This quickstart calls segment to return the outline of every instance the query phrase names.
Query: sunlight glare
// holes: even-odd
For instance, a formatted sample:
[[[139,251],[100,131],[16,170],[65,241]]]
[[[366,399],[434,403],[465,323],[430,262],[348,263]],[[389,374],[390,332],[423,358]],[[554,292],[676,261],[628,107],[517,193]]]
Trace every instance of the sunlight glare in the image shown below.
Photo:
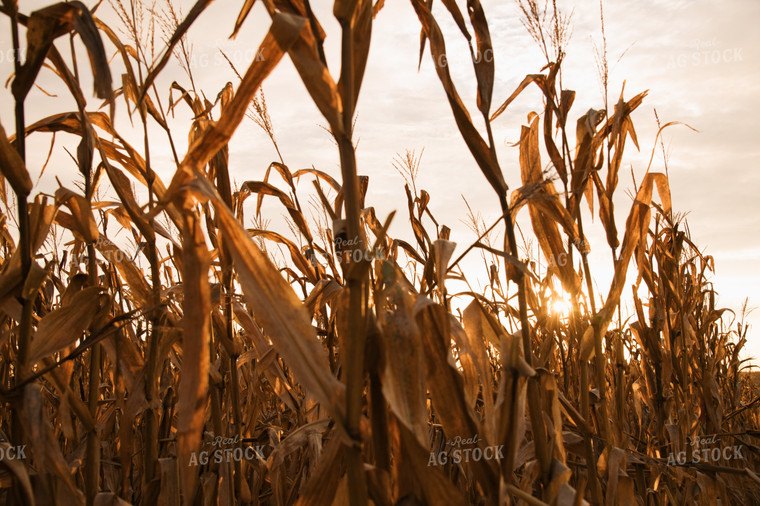
[[[550,305],[550,313],[556,316],[562,317],[566,317],[570,314],[572,307],[570,300],[564,295],[556,295],[551,298]]]

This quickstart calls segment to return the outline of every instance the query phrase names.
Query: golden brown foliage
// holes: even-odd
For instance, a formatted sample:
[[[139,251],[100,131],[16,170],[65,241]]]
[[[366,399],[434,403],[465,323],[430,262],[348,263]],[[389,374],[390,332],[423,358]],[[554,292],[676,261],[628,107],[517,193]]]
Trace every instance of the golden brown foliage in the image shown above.
[[[627,139],[639,147],[631,116],[647,92],[617,101],[612,112],[590,110],[576,119],[575,146],[567,141],[574,91],[561,88],[560,73],[568,18],[553,10],[549,35],[543,33],[547,16],[534,1],[520,2],[530,34],[542,45],[549,64],[523,80],[515,91],[492,113],[495,67],[487,14],[478,0],[466,1],[466,19],[455,0],[442,2],[470,46],[474,69],[476,97],[486,134],[479,131],[451,78],[443,35],[426,1],[411,0],[421,26],[421,59],[427,44],[457,126],[478,167],[497,194],[503,215],[489,228],[476,222],[477,239],[456,260],[448,229],[431,214],[429,193],[414,184],[420,161],[412,152],[395,163],[405,176],[413,244],[387,235],[393,214],[382,222],[365,199],[369,179],[358,176],[352,127],[369,50],[372,23],[384,2],[338,0],[333,9],[342,31],[340,76],[334,79],[325,61],[324,33],[307,0],[261,0],[273,21],[257,55],[236,85],[226,85],[211,104],[200,91],[173,83],[170,91],[182,97],[163,107],[155,81],[194,21],[212,1],[199,0],[182,22],[172,13],[173,30],[156,62],[144,60],[152,51],[125,43],[79,2],[58,3],[25,17],[10,0],[3,2],[18,50],[20,26],[27,25],[28,52],[13,78],[16,136],[0,128],[0,167],[5,207],[0,225],[0,430],[0,502],[4,504],[277,504],[560,504],[750,504],[760,490],[760,412],[756,381],[745,373],[739,354],[748,336],[746,327],[728,328],[709,281],[713,260],[699,252],[672,208],[668,178],[648,168],[636,191],[620,242],[613,204]],[[260,86],[287,53],[335,139],[341,162],[341,182],[315,168],[292,171],[281,159],[261,169],[265,176],[232,190],[228,144],[245,117],[254,118],[277,148]],[[27,202],[33,187],[24,155],[27,136],[60,131],[80,136],[75,158],[85,184],[79,189],[58,188],[53,204],[42,194]],[[525,88],[539,86],[544,102],[522,128],[518,158],[521,180],[509,196],[490,127]],[[73,95],[78,108],[26,123],[23,105],[46,58]],[[596,189],[598,214],[614,259],[612,282],[603,294],[595,294],[581,209],[583,199],[593,214]],[[110,107],[110,115],[87,105],[74,72],[53,41],[70,32],[87,47],[97,94]],[[451,294],[452,280],[466,281],[479,273],[462,273],[458,262],[475,248],[482,251],[489,287]],[[193,112],[188,153],[177,155],[166,115],[183,103]],[[520,256],[514,231],[518,213],[527,206],[532,234],[548,267]],[[113,112],[120,97],[143,128],[144,145],[131,146],[113,127]],[[170,144],[177,167],[167,187],[151,167],[150,146],[158,141]],[[276,196],[293,224],[290,234],[266,229],[261,212],[263,198]],[[295,181],[313,177],[316,195],[311,201],[330,222],[314,224],[301,206]],[[113,91],[102,31],[125,65],[121,89]],[[563,290],[573,303],[567,315],[552,311],[549,302]],[[246,0],[234,22],[233,37],[240,31],[255,2]],[[255,193],[254,229],[245,229],[244,202]],[[503,221],[504,247],[494,247],[487,234]],[[629,286],[636,314],[623,316],[621,299]],[[99,199],[96,189],[109,183],[118,200]],[[135,244],[113,243],[117,229],[125,229]],[[165,141],[147,135],[153,121],[166,133]],[[288,252],[279,266],[268,244]],[[7,202],[5,180],[16,195],[16,210]],[[144,43],[132,18],[132,45]],[[25,458],[6,458],[18,447]]]

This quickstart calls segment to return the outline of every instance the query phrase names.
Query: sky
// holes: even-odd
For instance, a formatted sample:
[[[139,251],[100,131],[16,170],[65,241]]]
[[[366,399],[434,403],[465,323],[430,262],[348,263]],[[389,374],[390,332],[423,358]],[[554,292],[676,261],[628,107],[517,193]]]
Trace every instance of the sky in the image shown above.
[[[603,3],[610,72],[609,103],[616,102],[625,80],[625,99],[649,89],[643,104],[633,115],[641,152],[629,144],[621,172],[616,204],[618,229],[622,229],[631,203],[632,171],[640,182],[655,147],[652,171],[664,171],[662,149],[655,145],[656,111],[662,124],[677,120],[699,131],[675,125],[663,133],[674,210],[686,215],[693,242],[715,259],[714,288],[719,293],[718,306],[732,309],[739,317],[746,298],[750,308],[760,306],[760,170],[760,78],[760,29],[760,3],[755,0],[608,0]],[[466,224],[468,211],[465,201],[490,224],[500,215],[498,200],[478,169],[458,131],[427,51],[418,70],[419,23],[409,1],[389,0],[375,19],[369,60],[357,108],[356,134],[358,172],[371,178],[366,202],[374,206],[381,221],[393,210],[399,211],[390,235],[409,237],[404,181],[392,166],[395,156],[410,149],[422,154],[417,186],[431,193],[430,209],[439,221],[451,227],[457,255],[476,238]],[[322,125],[327,124],[309,98],[291,62],[286,57],[262,86],[280,150],[290,170],[314,166],[340,179],[338,152]],[[271,22],[260,1],[253,9],[236,40],[228,39],[242,1],[216,0],[188,32],[193,48],[191,66],[197,88],[212,100],[228,81],[238,82],[219,52],[222,48],[243,73]],[[539,73],[546,60],[523,26],[516,3],[504,0],[482,0],[493,40],[495,65],[494,108],[510,95],[526,74]],[[590,108],[604,107],[594,55],[602,43],[599,3],[558,1],[560,9],[571,14],[572,31],[563,70],[563,87],[577,91],[570,123]],[[513,146],[529,113],[543,107],[539,90],[529,87],[493,125],[498,156],[511,190],[519,186],[518,148]],[[237,182],[263,178],[264,170],[277,156],[265,133],[250,120],[244,121],[230,144],[232,178]],[[465,42],[440,1],[433,10],[446,38],[450,69],[459,92],[473,117],[477,118],[475,81]],[[27,107],[28,124],[49,114],[75,109],[54,74],[44,69],[38,82],[52,97],[33,89]],[[597,291],[606,294],[612,266],[600,221],[585,218]],[[332,1],[312,0],[312,5],[327,34],[325,50],[332,75],[339,75],[340,28],[332,16]],[[53,193],[57,177],[65,184],[76,178],[76,168],[63,150],[67,136],[61,136],[48,167],[34,190]],[[51,136],[44,134],[30,141],[28,166],[35,181],[47,155]],[[153,152],[154,167],[165,182],[172,178],[173,162],[165,143],[155,142]],[[746,321],[752,325],[744,357],[760,357],[760,310],[750,313]],[[166,91],[173,80],[189,88],[189,79],[174,61],[157,80],[158,88]],[[10,33],[0,30],[0,75],[10,75]],[[8,131],[13,125],[10,90],[0,89],[0,119]],[[139,146],[142,133],[132,127],[122,107],[116,129]],[[176,140],[180,154],[186,151],[187,112],[177,108],[176,125],[182,125]],[[97,15],[116,29],[120,25],[107,0]],[[47,1],[20,0],[20,10],[27,13],[47,5]],[[486,272],[475,254],[464,265],[468,272]],[[267,209],[274,224],[280,223],[282,211],[274,203]],[[186,13],[194,2],[184,0],[173,3]],[[163,104],[168,103],[169,91],[162,92]],[[301,186],[306,193],[311,183],[304,181]],[[84,77],[86,93],[92,89]]]

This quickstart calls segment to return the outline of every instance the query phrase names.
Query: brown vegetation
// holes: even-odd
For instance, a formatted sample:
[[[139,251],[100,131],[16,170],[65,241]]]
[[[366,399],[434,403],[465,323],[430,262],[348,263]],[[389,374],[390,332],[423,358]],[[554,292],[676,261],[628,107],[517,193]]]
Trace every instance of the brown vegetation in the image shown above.
[[[544,50],[547,62],[495,110],[492,106],[494,68],[488,20],[479,0],[441,2],[470,43],[480,116],[473,121],[449,75],[444,39],[427,1],[411,0],[421,25],[421,59],[427,46],[464,142],[501,203],[503,215],[492,226],[475,221],[478,239],[456,258],[448,229],[430,212],[430,195],[413,181],[419,161],[412,152],[394,163],[407,177],[408,215],[416,245],[387,234],[393,215],[379,218],[366,198],[368,179],[358,175],[352,132],[356,105],[369,50],[372,22],[384,2],[337,0],[333,9],[342,31],[340,76],[329,73],[322,43],[325,35],[307,0],[262,0],[273,22],[256,55],[238,83],[206,95],[195,89],[184,34],[211,1],[198,0],[184,20],[170,6],[163,20],[168,45],[153,58],[152,36],[142,32],[140,3],[114,2],[130,40],[125,43],[80,2],[60,3],[24,16],[14,0],[4,0],[2,11],[10,20],[15,51],[25,30],[29,49],[14,71],[15,131],[6,117],[0,141],[3,194],[0,312],[1,449],[25,447],[25,459],[0,459],[0,501],[6,504],[446,504],[751,504],[760,490],[757,385],[744,373],[739,356],[748,330],[728,327],[709,281],[713,260],[699,252],[671,207],[667,175],[647,167],[623,228],[615,221],[614,196],[627,142],[639,146],[630,113],[645,101],[646,91],[572,120],[573,91],[561,87],[560,73],[568,20],[553,9],[546,13],[533,1],[521,2],[527,29]],[[266,166],[264,178],[233,187],[227,143],[247,116],[276,141],[259,86],[285,55],[289,57],[328,126],[340,153],[341,181],[316,169],[291,170],[281,160]],[[82,187],[32,197],[31,175],[42,169],[25,165],[25,138],[44,131],[79,135],[76,157]],[[538,86],[545,100],[522,128],[519,150],[521,182],[504,180],[490,125],[528,86]],[[27,122],[23,106],[43,64],[54,70],[74,96],[78,109]],[[595,294],[581,207],[599,215],[615,265],[612,283]],[[88,51],[99,106],[86,103],[75,58],[63,56],[54,41],[69,34]],[[171,85],[177,101],[164,106],[155,79],[175,53],[185,64],[191,86]],[[514,222],[519,212],[527,213],[546,268],[520,256]],[[177,154],[167,114],[184,105],[192,110],[189,151]],[[130,145],[111,123],[116,107],[130,110],[143,130],[143,145]],[[267,229],[260,209],[265,196],[280,201],[293,227],[289,234]],[[164,183],[151,166],[151,146],[169,143],[177,166],[170,182]],[[304,212],[295,184],[310,177],[326,226]],[[488,275],[485,292],[448,293],[447,280],[465,280]],[[477,249],[483,253],[485,273],[463,273],[457,264]],[[560,290],[570,295],[572,307],[567,315],[550,311],[550,301]],[[114,90],[109,54],[113,47],[124,70],[120,88]],[[720,450],[720,456],[694,462],[692,441]],[[266,251],[274,245],[286,251],[290,261],[278,268]],[[621,297],[631,289],[636,314],[622,315]],[[234,26],[238,32],[255,1],[246,0]],[[126,230],[136,246],[112,242],[116,230]],[[601,49],[599,69],[606,97],[606,56]],[[152,122],[166,131],[163,140],[147,135]],[[256,196],[255,215],[245,216],[246,199]],[[503,226],[504,244],[493,245],[490,235]],[[107,187],[118,199],[98,200],[98,189]],[[452,310],[452,298],[468,301],[462,313]],[[688,451],[688,461],[672,457]]]

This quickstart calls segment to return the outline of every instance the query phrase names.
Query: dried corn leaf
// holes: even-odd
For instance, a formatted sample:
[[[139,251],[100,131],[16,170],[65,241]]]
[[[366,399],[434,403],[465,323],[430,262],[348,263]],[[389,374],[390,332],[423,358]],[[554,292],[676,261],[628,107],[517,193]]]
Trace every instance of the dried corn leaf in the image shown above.
[[[472,120],[457,91],[450,74],[446,54],[446,50],[443,36],[428,7],[420,0],[411,0],[426,35],[430,40],[431,52],[436,71],[446,93],[455,118],[456,123],[464,140],[484,175],[498,195],[502,195],[507,191],[507,186],[493,152],[486,143],[473,124]]]
[[[629,264],[635,248],[639,245],[641,239],[645,237],[648,230],[653,189],[656,186],[664,205],[670,208],[670,197],[668,181],[666,175],[661,173],[648,173],[644,178],[640,186],[626,222],[626,231],[623,241],[620,255],[616,263],[614,275],[604,307],[600,310],[597,323],[603,334],[607,327],[619,302],[624,285]]]
[[[33,186],[27,170],[24,163],[19,154],[10,142],[1,124],[0,125],[0,171],[4,177],[8,180],[15,192],[25,198],[30,193]]]
[[[32,13],[27,20],[27,56],[24,64],[12,84],[13,96],[22,102],[32,87],[55,38],[74,30],[78,33],[87,49],[94,77],[95,94],[100,98],[109,99],[112,94],[112,83],[109,65],[103,44],[90,12],[85,5],[78,1],[57,3]]]
[[[294,203],[292,199],[284,192],[268,183],[260,181],[247,181],[242,184],[241,190],[257,194],[260,199],[262,195],[269,195],[277,197],[286,208],[290,216],[300,231],[308,241],[313,240],[304,216]],[[257,212],[260,207],[261,201],[257,205]]]
[[[327,121],[333,135],[338,135],[343,132],[343,125],[342,121],[343,107],[338,87],[329,72],[328,68],[321,58],[317,39],[311,29],[299,30],[297,41],[287,40],[287,51],[295,67],[315,104]],[[306,26],[306,19],[293,14],[287,14],[294,25]],[[286,15],[278,12],[277,16]],[[281,46],[285,45],[280,40]]]
[[[477,44],[477,49],[474,60],[475,72],[478,85],[477,104],[479,109],[487,119],[490,110],[493,91],[495,68],[493,54],[493,48],[487,20],[481,4],[479,0],[467,0],[467,8],[475,33]]]
[[[402,455],[401,456],[402,469],[405,474],[410,474],[419,490],[419,499],[424,499],[424,504],[468,505],[464,496],[448,478],[444,472],[436,466],[428,466],[429,454],[425,447],[421,445],[413,433],[402,424],[400,425]]]
[[[203,197],[211,199],[216,209],[220,229],[225,232],[225,242],[231,253],[243,291],[256,319],[301,384],[339,421],[343,421],[343,405],[344,385],[331,375],[325,352],[317,338],[306,310],[289,285],[271,262],[251,239],[223,202],[209,182],[202,175],[191,183],[192,189]]]
[[[20,460],[16,459],[5,458],[0,460],[0,464],[8,468],[16,477],[24,494],[26,500],[29,505],[34,506],[36,504],[31,484],[29,475],[24,464]],[[0,442],[0,448],[4,455],[6,454],[11,447],[11,445],[6,442]]]
[[[394,278],[393,271],[389,263],[385,263],[384,267],[386,287],[378,301],[379,327],[385,365],[384,371],[381,371],[383,395],[398,419],[416,438],[423,447],[427,445],[427,423],[426,392],[424,378],[425,359],[419,330],[412,314],[413,298]]]
[[[438,286],[441,291],[445,290],[445,284],[447,272],[447,268],[452,255],[456,247],[456,243],[451,241],[440,239],[436,239],[433,244],[433,250],[435,262],[435,270],[437,277],[437,282]]]
[[[195,490],[197,478],[197,468],[189,465],[192,453],[199,450],[203,428],[205,423],[205,409],[208,399],[209,351],[211,313],[211,296],[208,275],[210,259],[198,216],[190,212],[185,215],[185,227],[183,233],[183,279],[185,294],[183,308],[182,369],[180,375],[177,411],[177,432],[178,452],[182,477],[182,493],[188,502]]]
[[[529,127],[523,126],[520,141],[520,163],[522,180],[524,187],[535,185],[535,190],[527,199],[531,220],[536,238],[548,262],[558,273],[564,289],[569,293],[576,293],[580,283],[572,265],[561,260],[567,258],[567,254],[562,236],[559,230],[558,223],[562,223],[561,219],[555,221],[555,216],[561,216],[561,212],[546,212],[547,207],[561,208],[556,190],[553,183],[549,181],[544,181],[541,166],[538,137],[538,116],[535,115]],[[535,203],[541,202],[542,206]]]
[[[193,142],[173,178],[168,191],[167,200],[172,198],[182,185],[209,162],[216,153],[226,145],[242,120],[255,93],[263,81],[280,61],[283,55],[296,41],[305,26],[305,19],[296,16],[279,12],[274,15],[272,24],[259,49],[260,58],[256,58],[251,64],[243,77],[236,93],[221,115],[220,119],[204,130],[202,135]]]
[[[233,31],[230,37],[234,39],[237,35],[243,23],[249,14],[251,10],[254,5],[256,0],[244,0],[244,3],[237,17]]]
[[[72,299],[69,305],[59,308],[49,313],[42,318],[39,323],[28,350],[28,364],[32,365],[44,357],[61,350],[81,339],[84,331],[88,329],[99,310],[103,308],[108,296],[102,294],[102,287],[89,287],[77,293]]]
[[[506,110],[506,109],[530,83],[536,82],[540,86],[542,86],[545,76],[541,74],[532,74],[526,76],[520,84],[515,90],[495,112],[491,115],[490,120],[493,121]]]
[[[153,298],[152,291],[142,272],[126,253],[119,248],[105,236],[101,236],[95,245],[97,250],[102,254],[111,265],[115,267],[124,281],[128,285],[131,298],[136,302],[139,307],[151,307],[153,304]]]
[[[61,219],[62,213],[59,214],[59,223],[68,228],[81,240],[87,243],[93,243],[99,238],[99,232],[92,211],[90,200],[64,187],[60,187],[56,192],[56,200],[59,204],[63,204],[71,210],[73,220],[69,223],[64,224]]]
[[[39,494],[38,499],[47,504],[58,502],[65,505],[84,505],[84,495],[76,486],[69,464],[62,453],[56,436],[53,431],[47,408],[43,402],[40,385],[29,384],[24,388],[23,397],[23,404],[19,410],[19,415],[23,425],[24,433],[31,446],[31,453],[34,457],[35,465],[38,474],[36,482],[40,484],[34,488]],[[49,491],[52,495],[45,494]]]
[[[183,21],[179,24],[166,45],[164,53],[158,63],[152,67],[150,72],[147,76],[143,85],[140,96],[141,101],[142,97],[152,85],[157,76],[169,61],[173,54],[176,44],[180,42],[193,23],[197,18],[214,0],[197,0]]]
[[[248,231],[252,237],[259,237],[274,241],[287,247],[294,264],[303,275],[312,283],[316,283],[317,279],[315,273],[314,267],[304,255],[304,254],[292,241],[273,231],[256,229]]]
[[[421,294],[415,304],[415,317],[423,337],[427,383],[435,411],[443,426],[445,433],[451,437],[459,436],[466,439],[484,433],[476,415],[466,401],[462,377],[450,359],[451,332],[450,327],[451,321],[448,314],[443,307],[433,304]],[[492,461],[477,461],[470,464],[486,488],[495,487],[496,479]],[[480,438],[477,443],[482,446],[486,443]]]
[[[354,10],[353,19],[351,25],[351,34],[353,49],[353,74],[352,79],[353,93],[351,107],[351,111],[355,109],[365,70],[369,52],[372,28],[373,12],[372,4],[371,0],[359,0]],[[338,84],[338,88],[343,104],[346,100],[344,89],[343,77],[342,73]]]

